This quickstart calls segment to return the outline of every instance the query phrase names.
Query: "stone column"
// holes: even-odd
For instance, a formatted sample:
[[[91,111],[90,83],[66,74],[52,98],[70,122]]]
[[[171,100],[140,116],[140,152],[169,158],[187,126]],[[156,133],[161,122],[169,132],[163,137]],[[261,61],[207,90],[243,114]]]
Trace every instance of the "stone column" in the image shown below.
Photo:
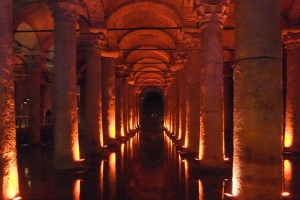
[[[129,130],[132,130],[133,128],[133,98],[134,94],[133,87],[134,86],[130,85],[128,87],[128,96],[127,94],[128,102],[128,116]]]
[[[53,95],[54,139],[54,169],[59,170],[72,170],[79,166],[80,157],[79,152],[78,129],[77,95],[76,64],[76,23],[81,11],[80,7],[76,3],[64,2],[59,2],[49,6],[53,10],[54,24],[54,56]]]
[[[15,197],[19,193],[18,172],[17,160],[16,137],[15,111],[14,92],[14,85],[13,62],[13,47],[12,43],[13,39],[13,0],[0,0],[0,24],[1,28],[0,37],[0,81],[0,89],[1,93],[0,98],[0,143],[1,141],[0,150],[0,167],[1,171],[0,175],[1,181],[1,199],[11,199]]]
[[[233,176],[233,191],[234,199],[267,199],[278,200],[282,199],[282,142],[283,120],[282,115],[283,111],[282,107],[283,103],[282,96],[282,47],[280,17],[280,1],[276,0],[254,1],[242,0],[234,2],[235,20],[235,51],[234,74],[234,141]]]
[[[201,101],[200,114],[200,147],[199,156],[201,168],[207,168],[211,169],[224,167],[224,153],[223,151],[224,147],[223,142],[224,138],[223,121],[223,54],[222,33],[223,23],[226,18],[226,12],[228,8],[228,3],[225,1],[218,1],[221,3],[213,4],[208,3],[204,0],[202,0],[196,7],[198,12],[200,25],[201,37],[201,59],[202,63],[201,74],[201,88],[200,97]]]
[[[176,136],[181,142],[182,147],[184,145],[183,140],[185,129],[185,107],[186,109],[185,100],[185,90],[186,92],[185,85],[185,79],[183,67],[187,60],[186,61],[187,56],[185,52],[181,52],[179,51],[174,53],[174,65],[172,66],[172,70],[176,72],[175,76],[176,86],[177,104],[178,109],[177,112],[177,117],[176,124],[177,122]]]
[[[233,62],[226,62],[225,64],[224,62],[223,72],[223,76],[224,106],[224,157],[229,159],[228,161],[232,162],[233,150],[233,91],[233,67],[232,69]]]
[[[85,108],[85,115],[84,113],[85,121],[85,140],[86,149],[88,153],[99,153],[102,151],[103,143],[103,138],[102,115],[102,90],[101,86],[102,66],[101,60],[102,62],[101,52],[107,49],[107,38],[104,31],[99,30],[99,32],[90,33],[90,38],[87,60],[86,74],[86,78]]]
[[[300,153],[300,103],[299,105],[300,97],[300,80],[298,76],[300,72],[300,42],[299,43],[300,36],[300,32],[288,32],[284,37],[284,41],[286,49],[287,58],[286,81],[286,105],[285,116],[286,114],[285,123],[285,134],[284,143],[285,151],[292,153]]]
[[[186,71],[186,121],[187,125],[186,134],[186,151],[192,153],[196,158],[199,152],[200,128],[200,72],[201,68],[200,63],[201,65],[200,50],[200,35],[199,30],[195,29],[185,29],[185,38],[187,54]]]
[[[135,128],[138,128],[139,124],[139,120],[140,104],[140,99],[141,91],[139,90],[137,91],[135,91],[136,100],[135,101],[135,109],[136,107],[135,112]]]
[[[116,84],[116,136],[120,138],[125,136],[124,130],[124,99],[125,95],[124,88],[124,67],[119,66],[117,69]]]
[[[180,140],[180,144],[185,147],[186,146],[185,141],[186,143],[186,137],[185,139],[186,133],[186,68],[183,68],[178,71],[179,75],[180,83],[179,81],[180,100],[179,104],[180,104]]]
[[[123,103],[123,107],[124,113],[123,111],[124,125],[124,129],[125,135],[129,132],[129,128],[128,113],[128,89],[129,85],[127,83],[127,78],[124,78],[123,81],[124,90]]]
[[[25,55],[26,62],[28,66],[29,72],[29,96],[28,107],[29,105],[28,114],[28,119],[29,127],[28,125],[29,137],[29,145],[36,145],[40,143],[41,139],[41,111],[40,113],[41,107],[41,99],[40,94],[41,90],[40,81],[41,73],[40,69],[41,63],[40,56],[38,55]]]
[[[104,140],[104,144],[108,144],[112,142],[112,140],[114,140],[116,136],[115,128],[115,113],[115,62],[115,58],[111,57],[103,57],[102,64],[102,102],[103,108],[102,106],[103,116],[103,128]]]

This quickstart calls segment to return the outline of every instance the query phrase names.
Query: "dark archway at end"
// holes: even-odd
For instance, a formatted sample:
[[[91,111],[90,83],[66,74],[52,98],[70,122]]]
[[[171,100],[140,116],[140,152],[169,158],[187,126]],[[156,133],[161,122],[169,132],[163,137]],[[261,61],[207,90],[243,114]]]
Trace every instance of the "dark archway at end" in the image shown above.
[[[157,126],[162,127],[164,118],[164,100],[162,92],[156,89],[147,89],[149,90],[145,90],[141,93],[140,116],[141,126],[146,126],[150,124],[155,125],[159,125]]]

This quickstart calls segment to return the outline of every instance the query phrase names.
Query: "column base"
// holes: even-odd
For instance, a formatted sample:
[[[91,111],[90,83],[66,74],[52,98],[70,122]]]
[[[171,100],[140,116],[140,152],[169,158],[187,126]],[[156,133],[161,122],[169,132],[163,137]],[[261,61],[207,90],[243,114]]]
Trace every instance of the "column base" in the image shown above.
[[[300,156],[300,149],[299,148],[295,148],[291,147],[292,148],[287,147],[283,147],[283,155],[299,156]]]

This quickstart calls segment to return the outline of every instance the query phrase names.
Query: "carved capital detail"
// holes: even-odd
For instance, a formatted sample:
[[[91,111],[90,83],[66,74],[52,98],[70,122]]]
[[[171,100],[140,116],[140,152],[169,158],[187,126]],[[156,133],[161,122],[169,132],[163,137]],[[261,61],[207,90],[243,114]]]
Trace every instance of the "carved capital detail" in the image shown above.
[[[287,34],[283,36],[283,42],[285,46],[287,49],[291,49],[300,48],[300,32],[288,32]]]
[[[108,50],[108,39],[105,33],[104,32],[101,32],[97,33],[91,33],[89,36],[89,50],[92,51],[98,51],[102,52],[103,51]]]
[[[172,71],[176,71],[179,70],[184,67],[184,66],[187,61],[187,54],[184,52],[174,52],[173,56],[174,60],[174,61],[171,66],[170,68]]]
[[[127,70],[127,66],[124,64],[120,64],[116,66],[116,77],[120,78],[124,78],[129,76],[129,74]]]
[[[204,0],[197,0],[194,2],[194,6],[197,12],[198,20],[200,24],[211,21],[218,21],[222,24],[223,24],[227,17],[228,10],[229,0],[222,0],[216,3],[211,3]]]
[[[201,47],[200,33],[184,33],[184,39],[186,47],[187,50],[196,49],[200,49]]]
[[[58,3],[54,3],[49,6],[53,13],[53,16],[55,20],[66,20],[77,21],[79,17],[80,14],[84,12],[83,11],[82,7],[78,4],[73,3],[69,2],[56,2]]]

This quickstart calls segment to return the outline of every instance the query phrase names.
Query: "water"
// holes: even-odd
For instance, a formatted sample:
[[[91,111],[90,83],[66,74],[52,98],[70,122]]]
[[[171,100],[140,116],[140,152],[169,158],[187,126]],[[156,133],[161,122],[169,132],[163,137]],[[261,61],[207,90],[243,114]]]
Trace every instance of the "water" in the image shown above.
[[[197,162],[192,159],[183,159],[177,152],[175,147],[163,130],[154,128],[143,129],[128,141],[122,143],[118,146],[110,149],[110,153],[102,156],[94,156],[86,157],[85,164],[89,167],[85,172],[71,173],[58,173],[52,169],[52,143],[47,143],[41,147],[31,147],[23,146],[19,147],[18,154],[19,179],[20,195],[22,199],[65,200],[71,199],[78,200],[99,200],[103,199],[112,200],[118,199],[127,200],[166,200],[170,199],[175,200],[184,200],[203,199],[208,200],[231,199],[230,195],[231,187],[231,174],[227,173],[219,174],[199,173],[192,168]],[[291,194],[286,197],[282,199],[300,200],[300,157],[294,156],[285,156],[284,160],[283,191]]]

